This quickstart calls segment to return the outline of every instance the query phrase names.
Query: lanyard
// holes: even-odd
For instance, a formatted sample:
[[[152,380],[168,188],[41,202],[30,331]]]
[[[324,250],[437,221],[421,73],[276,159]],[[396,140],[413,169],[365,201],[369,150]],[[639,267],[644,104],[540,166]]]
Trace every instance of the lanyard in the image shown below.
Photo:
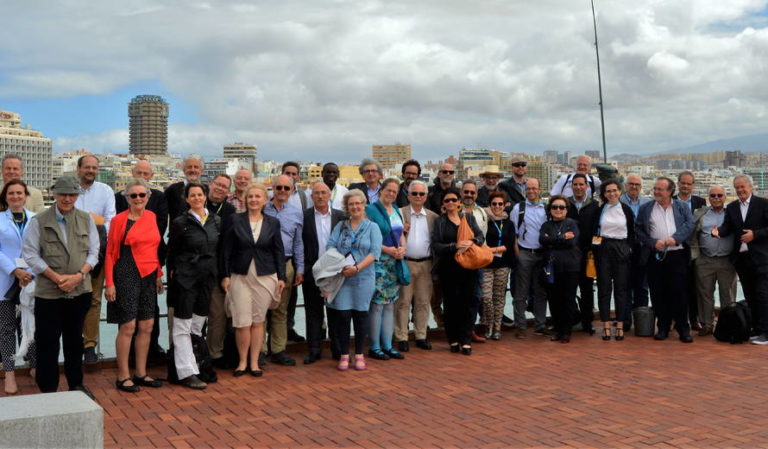
[[[498,243],[497,247],[503,246],[502,245],[502,233],[504,225],[503,219],[501,222],[500,220],[501,226],[498,225],[496,221],[491,221],[497,230],[498,234]]]
[[[21,221],[17,221],[15,217],[12,212],[12,219],[14,223],[15,223],[19,230],[19,234],[23,236],[25,227],[27,222],[26,212],[22,209],[22,217]]]

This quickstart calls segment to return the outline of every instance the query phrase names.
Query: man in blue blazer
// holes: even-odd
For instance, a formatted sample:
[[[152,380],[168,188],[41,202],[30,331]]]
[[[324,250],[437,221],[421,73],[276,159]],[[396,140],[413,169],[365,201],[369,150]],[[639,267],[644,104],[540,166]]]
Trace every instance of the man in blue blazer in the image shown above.
[[[641,257],[647,257],[648,277],[652,303],[658,318],[658,330],[655,340],[664,340],[668,338],[669,331],[673,319],[681,342],[692,343],[687,316],[688,283],[687,285],[688,252],[683,245],[695,228],[691,211],[683,202],[672,198],[676,186],[672,179],[660,176],[655,182],[653,190],[655,201],[646,203],[641,206],[635,223],[636,235],[642,246]]]

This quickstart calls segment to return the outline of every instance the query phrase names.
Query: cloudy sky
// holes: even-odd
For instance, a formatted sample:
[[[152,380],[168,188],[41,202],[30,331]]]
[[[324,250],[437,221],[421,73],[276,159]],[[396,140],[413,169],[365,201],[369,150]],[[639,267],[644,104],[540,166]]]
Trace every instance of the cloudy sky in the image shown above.
[[[0,36],[0,108],[21,113],[24,121],[54,139],[55,152],[83,147],[94,152],[127,152],[127,103],[137,94],[161,94],[171,103],[170,152],[219,155],[224,144],[243,140],[259,146],[259,158],[352,161],[369,154],[371,143],[412,143],[417,159],[438,159],[467,146],[536,153],[549,149],[580,152],[601,147],[593,30],[589,0],[385,1],[141,1],[29,0],[4,4]],[[768,0],[596,0],[609,154],[655,152],[766,131],[768,123]]]

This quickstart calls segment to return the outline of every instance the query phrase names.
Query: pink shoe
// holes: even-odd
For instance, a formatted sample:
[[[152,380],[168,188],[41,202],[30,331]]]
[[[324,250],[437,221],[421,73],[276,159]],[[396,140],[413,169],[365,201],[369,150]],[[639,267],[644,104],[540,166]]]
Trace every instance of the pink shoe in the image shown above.
[[[355,357],[355,369],[358,370],[363,371],[361,370],[366,370],[367,368],[364,356],[363,354],[356,354]]]
[[[347,355],[341,355],[339,362],[337,366],[337,369],[341,371],[345,371],[349,369],[349,363],[350,357],[347,353]]]

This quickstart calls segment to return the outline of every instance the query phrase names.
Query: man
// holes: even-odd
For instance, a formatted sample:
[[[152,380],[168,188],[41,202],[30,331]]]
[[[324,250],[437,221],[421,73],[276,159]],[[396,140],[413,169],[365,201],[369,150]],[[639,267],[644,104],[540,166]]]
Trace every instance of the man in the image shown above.
[[[183,194],[185,186],[191,182],[201,183],[201,177],[203,173],[203,169],[204,165],[202,157],[198,155],[189,155],[184,159],[182,167],[185,177],[182,181],[172,184],[166,188],[165,193],[166,199],[168,203],[169,220],[171,221],[187,210],[188,206]],[[207,191],[207,187],[204,189]]]
[[[23,175],[23,162],[20,157],[14,154],[7,154],[2,161],[2,169],[3,185],[14,179],[22,179]],[[31,210],[32,212],[39,213],[45,210],[42,193],[39,189],[28,185],[27,188],[30,194],[25,203],[25,208]]]
[[[302,239],[303,213],[298,207],[287,203],[295,187],[293,179],[286,175],[279,175],[273,183],[273,198],[265,205],[263,213],[277,218],[280,222],[286,260],[286,286],[282,291],[280,303],[277,308],[270,311],[269,333],[270,333],[269,345],[272,355],[272,362],[288,366],[294,366],[296,361],[285,353],[285,349],[288,336],[288,307],[293,289],[303,282],[304,270],[304,252]],[[267,345],[265,340],[265,351]]]
[[[527,161],[522,156],[514,156],[511,162],[512,168],[512,176],[507,180],[499,183],[499,189],[506,193],[510,202],[511,206],[525,200],[525,187],[527,180],[526,176],[527,168]]]
[[[644,307],[648,306],[649,300],[649,290],[646,272],[646,260],[641,257],[642,250],[640,241],[635,239],[632,248],[632,252],[630,260],[631,271],[628,300],[626,304],[624,312],[623,328],[626,333],[631,329],[633,317],[632,316],[632,310],[638,307]],[[620,197],[620,201],[630,207],[636,221],[640,206],[648,202],[653,201],[649,197],[642,195],[642,178],[638,175],[634,174],[630,174],[626,176],[625,191]]]
[[[446,190],[452,187],[455,187],[455,169],[453,165],[449,163],[442,163],[432,186],[429,187],[428,197],[426,207],[439,215],[441,212],[442,202],[442,198]]]
[[[308,344],[308,354],[304,360],[304,364],[311,364],[322,358],[321,344],[323,339],[324,299],[315,283],[311,268],[326,249],[326,244],[334,227],[344,218],[344,212],[330,207],[331,190],[324,181],[317,181],[312,186],[311,198],[314,206],[304,211],[303,216],[302,240],[304,251],[304,263],[307,268],[302,288],[305,307],[306,337]],[[334,357],[339,356],[338,343],[331,333],[331,352]],[[333,309],[327,307],[328,323],[328,330],[333,329]]]
[[[695,185],[695,181],[693,173],[689,171],[683,171],[678,176],[678,186],[679,192],[674,198],[684,203],[689,209],[693,215],[695,211],[706,205],[704,198],[692,194]],[[689,256],[688,284],[689,283],[688,293],[689,295],[688,302],[688,315],[692,330],[702,330],[698,320],[698,311],[697,288],[693,273],[694,269],[693,263]],[[690,255],[690,249],[686,243],[686,250]]]
[[[418,161],[412,159],[403,163],[401,169],[402,177],[403,181],[400,186],[396,200],[396,204],[398,208],[403,208],[409,204],[409,195],[408,190],[411,182],[418,179],[421,174],[421,167]]]
[[[253,181],[251,171],[247,169],[240,169],[235,173],[234,182],[235,188],[234,192],[230,193],[227,198],[227,202],[231,204],[235,207],[236,213],[241,213],[246,211],[246,207],[245,192]]]
[[[534,299],[535,335],[548,335],[545,322],[547,305],[545,291],[540,279],[540,273],[544,264],[544,255],[539,240],[539,231],[542,225],[546,220],[546,211],[540,195],[540,185],[538,179],[528,178],[525,188],[526,200],[515,205],[510,214],[510,219],[514,225],[517,237],[515,251],[518,261],[515,271],[514,320],[516,328],[516,338],[524,339],[527,322],[525,315],[529,293],[533,289]]]
[[[471,213],[475,219],[484,236],[486,236],[488,224],[487,212],[476,204],[476,198],[478,194],[477,184],[471,180],[463,181],[462,188],[462,198],[461,198],[463,210],[466,213]]]
[[[114,191],[107,185],[95,180],[99,170],[99,159],[91,154],[79,157],[77,164],[77,175],[79,180],[81,193],[76,199],[75,208],[93,215],[100,238],[102,249],[99,255],[99,263],[95,266],[91,277],[92,287],[92,299],[91,306],[85,318],[83,334],[85,348],[84,357],[85,364],[94,364],[98,362],[99,356],[96,352],[96,347],[98,342],[101,311],[101,303],[104,281],[103,261],[109,225],[116,212]]]
[[[383,175],[382,168],[380,164],[375,159],[366,158],[361,161],[359,168],[359,173],[363,176],[364,182],[360,183],[354,183],[349,185],[349,190],[358,189],[362,191],[366,196],[367,204],[372,204],[378,201],[381,185],[380,181]]]
[[[312,206],[311,204],[311,200],[306,192],[298,187],[298,183],[300,182],[300,167],[298,163],[293,161],[286,161],[281,168],[281,174],[290,177],[294,183],[295,187],[287,203],[294,205],[302,211],[303,211]]]
[[[588,252],[592,250],[592,240],[596,223],[599,218],[600,210],[599,203],[587,195],[588,184],[586,176],[582,174],[575,174],[572,180],[572,189],[573,195],[569,199],[569,205],[567,217],[578,221],[579,233],[578,245],[581,250],[582,255],[579,278],[579,288],[580,294],[578,303],[579,319],[582,325],[582,330],[592,335],[594,331],[592,327],[592,322],[594,318],[594,278],[586,276],[586,269],[588,257]]]
[[[236,207],[226,201],[231,188],[232,179],[229,175],[221,173],[215,176],[211,182],[210,182],[206,205],[208,211],[221,217],[223,223],[226,218],[230,215],[236,213]]]
[[[408,335],[411,308],[413,308],[413,317],[415,340],[416,346],[424,350],[431,350],[432,346],[427,337],[427,327],[429,319],[430,303],[433,291],[432,274],[431,234],[437,214],[425,208],[427,185],[421,181],[414,180],[408,185],[410,205],[399,209],[404,222],[407,240],[405,258],[411,277],[411,283],[401,287],[399,298],[395,306],[395,339],[398,343],[398,350],[402,352],[409,352]]]
[[[736,296],[736,271],[730,259],[734,244],[733,239],[719,239],[712,236],[712,228],[722,226],[725,216],[725,191],[723,187],[718,185],[712,185],[709,190],[709,198],[710,206],[701,207],[694,212],[695,227],[689,242],[698,302],[698,320],[702,327],[697,335],[702,336],[712,335],[713,329],[714,293],[716,282],[719,288],[720,306],[724,307],[734,301]]]
[[[576,174],[583,174],[587,176],[587,185],[588,183],[587,196],[592,197],[598,190],[601,183],[600,179],[589,174],[591,170],[591,159],[587,156],[582,155],[576,158],[575,170]],[[571,185],[574,174],[569,174],[561,176],[552,188],[549,195],[561,194],[569,197],[573,195]]]
[[[157,226],[161,237],[158,253],[160,263],[164,264],[167,247],[163,238],[165,234],[168,223],[168,218],[167,201],[162,190],[151,188],[151,194],[146,205],[146,209],[155,213]],[[149,358],[155,363],[162,363],[165,359],[166,353],[159,343],[159,307],[156,303],[155,310],[155,316],[149,351]],[[143,179],[149,184],[153,176],[153,170],[150,162],[146,160],[139,160],[132,169],[132,177],[139,179]],[[115,201],[116,213],[120,213],[130,208],[128,202],[122,191],[115,193]]]
[[[36,382],[42,393],[57,391],[59,380],[59,340],[63,339],[64,370],[69,389],[82,391],[93,399],[93,395],[83,384],[82,360],[83,356],[83,323],[92,301],[90,272],[97,263],[100,243],[94,220],[88,213],[75,209],[75,203],[81,191],[77,180],[69,176],[64,176],[58,179],[52,190],[55,201],[54,205],[30,220],[24,237],[23,258],[36,276],[35,299],[35,339],[37,347],[37,359]],[[83,251],[71,251],[70,248],[88,248]]]
[[[321,176],[324,183],[330,191],[330,198],[329,203],[331,208],[339,210],[343,210],[343,197],[348,191],[348,189],[342,185],[337,183],[340,173],[338,165],[332,162],[329,162],[322,166]]]
[[[712,236],[723,237],[733,236],[734,247],[731,256],[740,280],[745,297],[751,310],[753,331],[752,343],[758,345],[768,345],[768,200],[762,197],[754,196],[752,179],[744,174],[734,177],[734,186],[738,199],[726,205],[726,213],[722,226],[712,229]]]
[[[476,202],[480,207],[489,207],[489,195],[497,190],[501,190],[499,187],[499,182],[503,176],[503,174],[497,170],[490,170],[493,168],[498,168],[495,166],[489,166],[485,172],[480,173],[480,176],[484,184],[479,190],[477,195]]]
[[[647,257],[648,277],[652,302],[658,318],[658,331],[654,338],[658,340],[667,340],[673,319],[681,342],[693,343],[687,317],[687,301],[688,295],[687,286],[688,255],[683,245],[693,232],[694,224],[690,210],[681,201],[673,199],[675,184],[673,180],[665,177],[659,177],[654,184],[654,201],[646,203],[640,207],[635,228],[637,236],[643,246],[643,257]]]

